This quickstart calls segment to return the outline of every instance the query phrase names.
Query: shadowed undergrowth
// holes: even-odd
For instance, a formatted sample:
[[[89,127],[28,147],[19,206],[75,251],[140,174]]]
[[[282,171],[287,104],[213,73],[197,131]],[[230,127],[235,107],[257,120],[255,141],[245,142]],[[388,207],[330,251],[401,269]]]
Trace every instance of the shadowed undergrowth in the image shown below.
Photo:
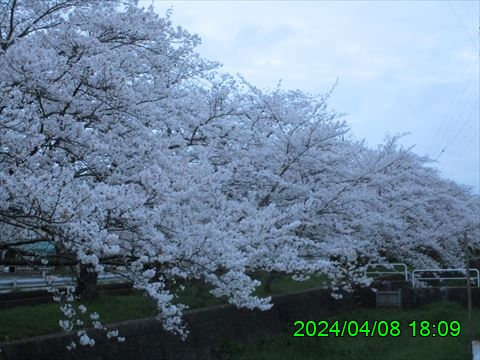
[[[327,337],[293,337],[293,333],[299,328],[291,325],[288,330],[276,337],[265,338],[253,343],[226,342],[216,357],[210,360],[294,360],[298,359],[307,360],[349,360],[353,359],[372,360],[409,360],[413,359],[432,360],[463,360],[468,359],[468,326],[466,309],[456,303],[446,302],[438,302],[419,309],[402,310],[398,309],[376,309],[351,312],[327,319],[297,319],[305,321],[312,320],[318,321],[327,320],[331,324],[337,319],[341,325],[346,320],[350,321],[354,320],[361,324],[365,321],[383,320],[390,322],[394,320],[401,322],[400,336],[396,337],[387,336],[383,337],[378,336],[368,337],[364,335],[336,337],[334,334]],[[440,321],[458,321],[462,324],[459,337],[450,336],[440,337],[438,335],[425,337],[420,336],[412,337],[412,328],[407,325],[414,320],[421,321],[427,320],[436,325]],[[480,316],[478,309],[474,314],[473,322],[476,333],[480,334],[478,327]],[[437,332],[433,329],[432,334]]]

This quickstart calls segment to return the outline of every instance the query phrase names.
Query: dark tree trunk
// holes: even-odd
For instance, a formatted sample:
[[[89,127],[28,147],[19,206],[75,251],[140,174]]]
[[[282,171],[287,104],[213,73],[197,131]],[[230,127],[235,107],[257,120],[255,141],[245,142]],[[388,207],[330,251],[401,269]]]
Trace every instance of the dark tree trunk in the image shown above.
[[[276,271],[269,271],[268,273],[267,271],[267,276],[263,287],[264,289],[268,294],[271,290],[271,286],[274,280],[277,273]]]
[[[195,282],[196,287],[195,294],[196,297],[200,297],[204,295],[205,293],[206,288],[206,284],[204,280],[203,279],[199,279],[199,280]]]
[[[4,256],[4,259],[7,260],[11,260],[15,262],[16,258],[16,254],[14,250],[10,249],[9,249]],[[15,271],[15,267],[13,263],[12,265],[8,267],[8,272],[10,273],[14,273]]]
[[[91,266],[80,264],[80,272],[77,283],[77,293],[81,299],[86,300],[90,300],[94,299],[98,296],[97,285],[98,273],[94,271],[94,270]]]

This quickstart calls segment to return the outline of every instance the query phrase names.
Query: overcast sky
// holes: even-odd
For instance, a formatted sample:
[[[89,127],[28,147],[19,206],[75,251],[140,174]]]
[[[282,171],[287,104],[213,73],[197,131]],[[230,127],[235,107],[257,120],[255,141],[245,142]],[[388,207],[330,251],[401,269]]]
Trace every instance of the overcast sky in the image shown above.
[[[239,73],[256,86],[263,88],[274,88],[280,79],[284,89],[298,89],[317,94],[327,92],[338,78],[339,84],[329,102],[332,109],[348,113],[347,120],[355,137],[366,140],[370,146],[375,147],[383,140],[386,134],[410,133],[400,141],[407,147],[414,145],[413,151],[420,155],[427,155],[434,159],[443,176],[472,187],[476,193],[480,193],[479,36],[479,1],[200,1],[182,1],[144,0],[139,5],[147,6],[153,3],[156,12],[163,16],[168,8],[173,8],[173,23],[201,36],[202,44],[197,50],[204,58],[221,62],[225,71],[234,74]]]

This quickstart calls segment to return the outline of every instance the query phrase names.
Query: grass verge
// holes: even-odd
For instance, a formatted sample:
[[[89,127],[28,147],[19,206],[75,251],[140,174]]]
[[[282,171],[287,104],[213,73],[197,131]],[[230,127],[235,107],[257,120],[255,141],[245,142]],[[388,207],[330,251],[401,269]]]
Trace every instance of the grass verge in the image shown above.
[[[53,333],[60,331],[59,320],[64,318],[57,303],[47,303],[31,306],[22,306],[0,310],[0,341],[6,341]],[[102,295],[92,301],[82,302],[90,312],[97,312],[100,316],[100,320],[105,324],[152,316],[156,315],[156,306],[152,300],[138,293],[134,293],[127,295]],[[259,287],[257,295],[264,296],[313,288],[321,284],[321,278],[314,278],[301,282],[295,281],[285,275],[274,280],[269,293]],[[225,303],[226,299],[216,298],[209,293],[207,288],[200,289],[196,286],[190,286],[179,297],[178,302],[188,305],[192,309]]]
[[[371,328],[373,320],[400,321],[400,335],[395,337],[389,336],[381,336],[366,337],[364,333],[356,336],[336,336],[330,333],[328,337],[293,337],[293,333],[299,328],[292,326],[281,335],[275,337],[263,339],[254,343],[244,344],[237,342],[225,343],[221,354],[213,360],[267,360],[271,359],[282,360],[311,360],[315,359],[332,360],[360,359],[365,360],[409,360],[413,359],[432,360],[463,360],[468,359],[468,335],[467,314],[466,309],[456,303],[446,302],[438,302],[417,310],[383,309],[365,310],[346,313],[339,317],[324,319],[297,319],[306,322],[310,320],[318,321],[326,320],[331,324],[337,319],[341,325],[345,321],[355,321],[361,325],[368,319]],[[412,327],[408,326],[413,320],[420,321],[428,321],[432,324],[437,324],[441,321],[460,321],[461,329],[459,336],[439,336],[436,329],[431,328],[430,336],[423,337],[418,334],[419,327],[417,327],[417,337],[412,337]],[[480,318],[479,311],[474,311],[474,324],[479,324]],[[479,328],[476,333],[480,335]]]

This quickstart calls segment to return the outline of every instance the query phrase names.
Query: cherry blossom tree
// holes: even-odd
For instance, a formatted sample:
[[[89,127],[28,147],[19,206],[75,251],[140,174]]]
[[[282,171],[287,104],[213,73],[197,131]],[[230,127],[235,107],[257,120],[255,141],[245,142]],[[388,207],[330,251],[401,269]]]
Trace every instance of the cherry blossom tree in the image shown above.
[[[208,159],[208,151],[195,146],[205,141],[202,128],[218,117],[216,101],[221,99],[222,88],[212,99],[198,83],[211,81],[216,64],[201,59],[193,50],[200,40],[182,29],[173,27],[168,17],[162,19],[150,11],[144,11],[129,3],[112,1],[9,1],[2,4],[0,87],[2,94],[0,102],[0,162],[0,221],[3,249],[42,240],[54,243],[61,260],[77,261],[85,268],[96,273],[104,272],[106,264],[122,266],[136,288],[143,290],[156,300],[165,328],[184,334],[180,317],[183,306],[174,304],[175,279],[203,277],[212,284],[217,295],[226,295],[238,306],[269,308],[268,300],[251,295],[258,283],[245,275],[246,253],[239,248],[229,224],[238,211],[236,202],[228,201],[218,189],[214,167]]]
[[[327,272],[337,281],[347,273],[346,286],[353,281],[364,281],[353,276],[363,274],[362,266],[374,262],[402,261],[412,266],[424,266],[446,267],[459,266],[463,258],[463,245],[459,242],[460,234],[470,230],[475,240],[472,245],[478,247],[478,235],[480,216],[478,196],[472,196],[469,190],[442,178],[437,171],[428,166],[429,161],[398,145],[399,136],[387,138],[384,144],[374,151],[350,136],[346,125],[338,114],[327,110],[328,93],[320,98],[298,91],[284,91],[280,89],[264,92],[248,84],[242,121],[247,133],[242,137],[248,139],[245,148],[234,157],[237,161],[232,169],[233,180],[228,186],[230,193],[237,192],[237,198],[251,197],[257,209],[258,225],[254,233],[260,234],[256,247],[264,269],[307,274],[309,269]],[[320,261],[314,267],[309,267],[300,260],[305,251]],[[288,259],[277,250],[286,247],[291,249]]]
[[[397,154],[400,158],[393,166],[385,168],[377,177],[384,183],[379,184],[377,180],[369,190],[375,193],[369,197],[376,203],[370,210],[370,215],[378,220],[369,221],[372,237],[372,241],[386,260],[403,262],[416,267],[447,267],[462,268],[464,264],[464,251],[463,236],[466,231],[472,238],[472,246],[478,249],[480,240],[480,203],[478,195],[472,195],[470,190],[440,176],[437,170],[429,166],[430,160],[418,156],[411,152],[403,150],[392,140],[388,150],[392,154]]]

